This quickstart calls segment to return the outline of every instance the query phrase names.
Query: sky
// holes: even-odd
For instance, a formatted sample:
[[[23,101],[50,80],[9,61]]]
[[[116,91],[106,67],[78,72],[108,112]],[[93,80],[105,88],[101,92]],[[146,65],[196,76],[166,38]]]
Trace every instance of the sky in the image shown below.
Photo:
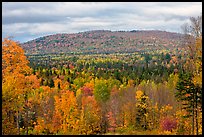
[[[2,2],[2,38],[9,37],[13,39],[22,43],[43,36],[55,34],[60,33],[75,33],[93,30],[103,30],[120,31],[143,30],[160,30],[165,31],[176,32],[181,33],[181,27],[184,23],[188,23],[191,16],[196,17],[202,15],[202,2],[134,2]]]

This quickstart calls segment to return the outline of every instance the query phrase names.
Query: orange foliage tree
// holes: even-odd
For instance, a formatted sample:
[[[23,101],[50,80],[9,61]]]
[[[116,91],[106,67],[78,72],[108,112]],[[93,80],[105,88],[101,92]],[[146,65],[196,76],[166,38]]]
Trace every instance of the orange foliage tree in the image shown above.
[[[76,101],[76,97],[74,96],[74,92],[68,91],[63,91],[65,92],[61,93],[61,96],[54,96],[55,102],[55,109],[53,119],[53,127],[54,125],[53,131],[54,133],[63,134],[76,134],[76,130],[78,117],[77,105]]]
[[[2,134],[20,134],[19,117],[19,113],[23,111],[23,106],[25,106],[25,98],[26,94],[28,91],[28,87],[31,87],[30,84],[26,84],[26,76],[24,75],[28,75],[31,74],[31,69],[28,65],[28,62],[29,63],[24,54],[24,50],[19,46],[19,44],[13,41],[8,39],[4,39],[2,43],[2,125],[3,127]]]

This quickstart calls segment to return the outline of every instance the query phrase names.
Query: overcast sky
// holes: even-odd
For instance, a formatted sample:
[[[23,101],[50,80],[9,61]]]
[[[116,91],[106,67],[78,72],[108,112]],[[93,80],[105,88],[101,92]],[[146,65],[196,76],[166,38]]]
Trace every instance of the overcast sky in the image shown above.
[[[110,30],[112,31],[123,30],[127,31],[132,30],[161,30],[173,32],[181,32],[181,25],[189,21],[189,16],[200,16],[202,13],[202,2],[183,2],[179,3],[175,2],[130,2],[125,3],[125,2],[67,2],[22,2],[2,2],[2,37],[13,36],[16,41],[25,42],[41,36],[59,33],[74,33],[86,31],[91,30]]]

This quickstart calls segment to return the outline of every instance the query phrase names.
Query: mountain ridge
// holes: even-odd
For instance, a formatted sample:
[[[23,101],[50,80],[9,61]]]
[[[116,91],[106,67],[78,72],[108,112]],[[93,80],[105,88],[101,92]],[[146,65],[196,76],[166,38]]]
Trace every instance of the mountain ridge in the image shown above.
[[[53,53],[57,54],[62,53],[97,53],[125,53],[141,51],[152,50],[160,50],[164,49],[171,50],[177,48],[182,48],[181,40],[184,35],[179,33],[174,32],[170,32],[157,30],[143,30],[121,31],[99,30],[92,30],[90,31],[81,32],[75,33],[61,33],[49,35],[37,38],[20,44],[25,51],[26,54],[48,54]]]

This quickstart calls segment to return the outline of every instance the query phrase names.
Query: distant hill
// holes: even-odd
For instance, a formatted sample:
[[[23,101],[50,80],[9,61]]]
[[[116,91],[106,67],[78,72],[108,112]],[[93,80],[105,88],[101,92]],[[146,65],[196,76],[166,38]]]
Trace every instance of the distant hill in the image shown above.
[[[182,34],[163,31],[151,30],[153,31],[140,31],[136,30],[130,31],[119,31],[97,30],[93,30],[95,31],[90,31],[71,34],[60,34],[50,35],[38,38],[21,44],[24,49],[26,54],[33,54],[68,53],[83,53],[87,54],[98,53],[129,53],[138,51],[157,50],[167,49],[171,50],[176,48],[181,47]]]

